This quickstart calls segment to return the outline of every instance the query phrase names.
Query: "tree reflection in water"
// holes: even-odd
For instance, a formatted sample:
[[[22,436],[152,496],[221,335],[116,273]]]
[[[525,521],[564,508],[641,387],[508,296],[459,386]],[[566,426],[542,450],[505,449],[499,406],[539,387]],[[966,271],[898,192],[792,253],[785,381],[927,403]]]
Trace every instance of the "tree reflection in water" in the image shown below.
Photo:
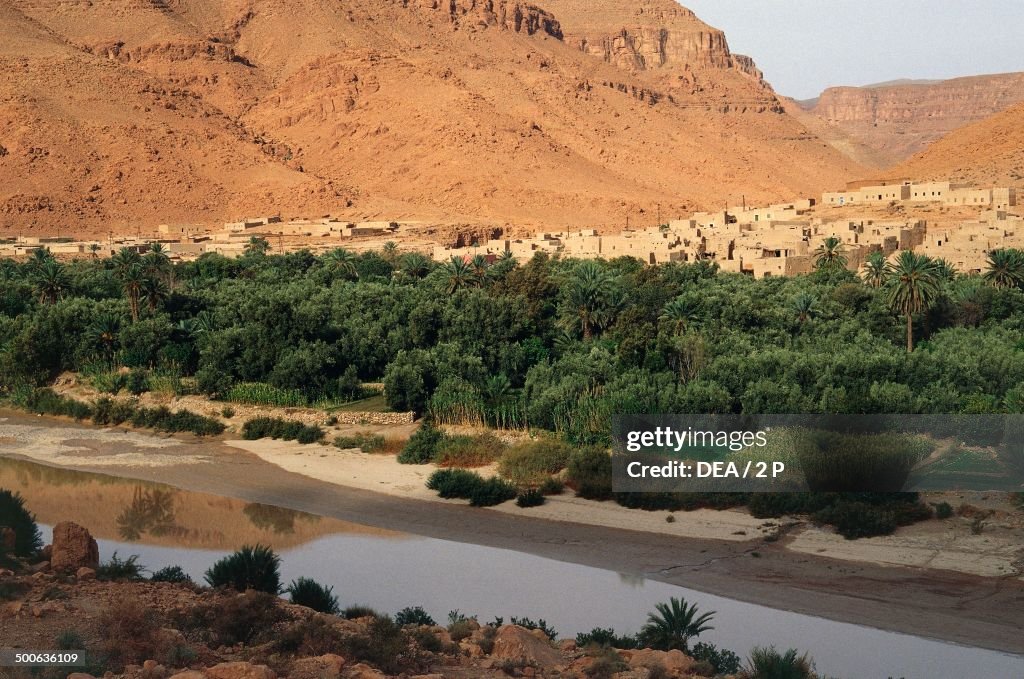
[[[269,505],[257,503],[250,503],[243,509],[244,513],[255,527],[266,530],[271,530],[277,534],[290,534],[294,532],[296,520],[300,518],[309,521],[315,521],[320,520],[318,516],[295,510]]]
[[[138,541],[145,532],[157,537],[181,534],[187,530],[175,524],[174,500],[177,491],[170,489],[135,486],[132,502],[123,509],[116,519],[120,536],[127,541]]]

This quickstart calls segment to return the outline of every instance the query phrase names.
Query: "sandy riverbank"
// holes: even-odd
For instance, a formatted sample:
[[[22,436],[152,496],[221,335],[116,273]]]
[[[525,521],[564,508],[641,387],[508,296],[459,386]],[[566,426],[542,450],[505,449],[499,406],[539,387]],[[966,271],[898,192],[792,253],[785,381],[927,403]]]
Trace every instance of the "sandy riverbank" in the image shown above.
[[[132,439],[120,431],[92,429],[56,420],[13,415],[0,422],[0,454],[21,456],[42,462],[167,483],[177,487],[287,507],[382,528],[449,540],[493,546],[636,575],[773,607],[886,629],[1018,653],[1023,653],[1024,584],[1019,577],[982,577],[973,573],[890,565],[896,553],[911,554],[902,562],[914,564],[936,550],[961,566],[969,549],[946,537],[946,551],[922,538],[916,554],[905,549],[907,534],[868,541],[847,542],[815,529],[815,539],[788,536],[777,542],[765,542],[758,527],[764,523],[738,511],[677,513],[675,523],[665,523],[665,513],[647,513],[563,497],[541,508],[482,510],[432,498],[422,485],[431,468],[399,466],[391,458],[341,452],[325,447],[266,442],[255,447],[166,436],[168,445],[138,464],[122,464],[133,447]],[[100,437],[84,454],[80,447],[84,429]],[[47,437],[51,447],[38,452],[33,442],[37,436]],[[988,558],[974,554],[977,569],[991,568]]]

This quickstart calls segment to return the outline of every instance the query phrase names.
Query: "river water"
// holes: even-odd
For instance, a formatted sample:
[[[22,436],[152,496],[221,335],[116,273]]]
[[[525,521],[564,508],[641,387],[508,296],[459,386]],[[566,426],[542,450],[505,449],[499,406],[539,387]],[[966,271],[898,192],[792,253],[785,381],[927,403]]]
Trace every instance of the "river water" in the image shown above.
[[[840,678],[964,679],[1024,679],[1024,657],[869,628],[737,601],[651,580],[502,549],[407,535],[299,512],[129,480],[44,467],[27,462],[0,458],[0,486],[19,491],[40,520],[45,540],[49,540],[52,523],[75,516],[97,536],[102,560],[133,555],[150,571],[178,564],[199,583],[209,565],[243,544],[270,543],[281,556],[284,582],[306,575],[332,587],[342,606],[362,603],[387,614],[418,604],[442,624],[454,608],[487,623],[496,616],[542,618],[564,638],[597,627],[610,627],[621,633],[638,631],[655,605],[675,596],[697,603],[701,611],[715,610],[714,628],[699,638],[746,656],[755,644],[810,652],[821,675]]]

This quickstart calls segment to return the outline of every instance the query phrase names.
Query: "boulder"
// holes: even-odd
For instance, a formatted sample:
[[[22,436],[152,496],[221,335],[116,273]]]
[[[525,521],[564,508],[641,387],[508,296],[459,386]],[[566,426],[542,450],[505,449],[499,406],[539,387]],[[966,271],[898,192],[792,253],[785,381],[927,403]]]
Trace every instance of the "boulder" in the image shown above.
[[[201,672],[193,670],[189,670],[178,673],[171,676],[170,679],[206,679],[206,675]]]
[[[91,568],[83,566],[76,571],[76,578],[80,581],[95,580],[96,576],[96,571]]]
[[[385,674],[374,668],[362,663],[360,663],[351,667],[348,673],[348,679],[388,679],[388,675]]]
[[[276,679],[276,673],[265,665],[254,665],[247,662],[226,662],[207,668],[205,671],[206,676],[212,679]]]
[[[53,535],[51,565],[54,570],[76,570],[83,567],[95,569],[99,564],[98,545],[86,528],[72,522],[60,522],[53,528]]]
[[[527,661],[546,668],[562,665],[564,661],[561,654],[553,647],[549,641],[539,639],[528,630],[522,627],[514,625],[504,625],[498,630],[494,640],[494,646],[491,654],[493,658],[517,661]]]
[[[694,660],[679,650],[663,651],[647,649],[619,652],[632,668],[650,668],[661,666],[671,674],[678,676],[687,675],[695,664]]]
[[[289,675],[289,679],[338,679],[345,662],[344,658],[334,654],[326,654],[321,656],[304,658],[294,661]]]

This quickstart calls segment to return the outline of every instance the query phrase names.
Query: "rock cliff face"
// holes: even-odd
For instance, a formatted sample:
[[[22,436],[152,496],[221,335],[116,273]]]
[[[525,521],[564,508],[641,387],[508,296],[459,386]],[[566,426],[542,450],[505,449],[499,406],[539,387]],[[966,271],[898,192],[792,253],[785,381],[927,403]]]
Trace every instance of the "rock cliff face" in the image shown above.
[[[521,32],[531,35],[541,32],[561,40],[562,34],[559,23],[551,13],[533,5],[509,0],[418,0],[419,7],[431,10],[445,12],[453,23],[462,24],[484,28],[491,26],[496,26],[515,32]],[[402,0],[407,4],[409,0]]]
[[[927,145],[956,129],[993,115],[1024,99],[1024,72],[952,79],[944,81],[864,87],[838,87],[827,89],[809,110],[821,120],[840,129],[859,141],[875,149],[891,162],[897,162],[923,150]]]

